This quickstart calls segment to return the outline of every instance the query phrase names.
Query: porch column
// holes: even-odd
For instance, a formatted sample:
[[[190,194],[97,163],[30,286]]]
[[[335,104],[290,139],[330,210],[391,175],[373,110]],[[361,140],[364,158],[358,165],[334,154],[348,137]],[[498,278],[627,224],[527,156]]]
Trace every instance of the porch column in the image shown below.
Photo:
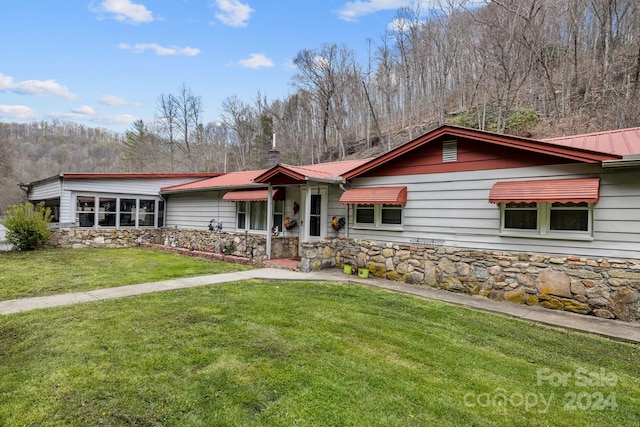
[[[310,237],[310,221],[311,199],[311,184],[307,181],[305,200],[304,216],[303,220],[304,224],[303,231],[304,229],[303,236],[303,240],[309,241]]]
[[[271,247],[272,239],[273,217],[272,211],[273,209],[273,189],[271,184],[269,182],[268,187],[267,210],[267,226],[266,247],[266,251],[267,259],[271,259]]]

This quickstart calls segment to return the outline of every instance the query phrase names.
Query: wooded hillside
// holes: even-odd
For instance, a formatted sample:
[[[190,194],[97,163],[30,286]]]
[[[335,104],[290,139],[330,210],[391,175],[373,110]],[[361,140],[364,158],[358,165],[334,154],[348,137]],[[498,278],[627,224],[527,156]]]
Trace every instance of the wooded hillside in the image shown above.
[[[201,97],[184,85],[174,94],[161,94],[153,123],[135,122],[124,135],[68,123],[3,124],[0,131],[0,184],[6,189],[0,197],[0,210],[21,194],[15,183],[39,179],[61,172],[108,172],[231,171],[264,167],[274,133],[284,163],[311,163],[378,154],[446,122],[459,125],[538,138],[640,126],[640,2],[632,0],[511,0],[489,1],[483,8],[465,9],[464,2],[443,0],[439,10],[402,9],[385,33],[370,41],[370,54],[363,63],[349,47],[330,44],[300,51],[294,60],[298,70],[291,83],[297,89],[284,99],[267,100],[257,89],[255,99],[250,102],[231,97],[222,101],[223,116],[207,121],[201,107]]]

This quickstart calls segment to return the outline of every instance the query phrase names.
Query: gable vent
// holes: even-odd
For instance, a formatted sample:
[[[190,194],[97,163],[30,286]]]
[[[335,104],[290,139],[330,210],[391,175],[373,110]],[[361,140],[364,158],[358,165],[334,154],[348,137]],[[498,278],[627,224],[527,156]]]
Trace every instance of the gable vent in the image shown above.
[[[457,162],[457,143],[456,139],[451,141],[444,141],[442,148],[442,163],[451,162]]]

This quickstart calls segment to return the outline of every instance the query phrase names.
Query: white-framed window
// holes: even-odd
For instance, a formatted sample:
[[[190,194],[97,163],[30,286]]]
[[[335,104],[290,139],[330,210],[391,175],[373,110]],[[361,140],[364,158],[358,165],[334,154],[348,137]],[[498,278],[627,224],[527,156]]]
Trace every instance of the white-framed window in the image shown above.
[[[588,240],[592,239],[593,205],[585,202],[573,203],[548,202],[534,203],[502,202],[500,206],[501,212],[501,234],[510,236],[558,238],[563,239]]]
[[[236,207],[237,229],[244,231],[254,231],[263,232],[267,230],[267,201],[236,201]],[[282,232],[284,217],[284,200],[273,200],[273,225],[278,226],[278,230]]]
[[[374,228],[394,230],[401,230],[403,225],[403,205],[381,204],[355,204],[354,207],[354,226],[357,228]]]
[[[105,228],[140,227],[162,227],[164,223],[164,202],[160,200],[131,196],[101,195],[76,195],[76,224],[82,228],[92,228],[96,227]]]
[[[285,212],[284,205],[284,200],[273,200],[273,227],[277,227],[278,231],[282,232],[284,228],[284,210]]]

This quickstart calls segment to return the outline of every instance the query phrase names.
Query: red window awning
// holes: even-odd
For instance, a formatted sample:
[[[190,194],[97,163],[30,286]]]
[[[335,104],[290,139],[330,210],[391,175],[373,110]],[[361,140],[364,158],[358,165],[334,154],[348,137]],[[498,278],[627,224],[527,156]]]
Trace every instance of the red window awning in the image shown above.
[[[557,202],[564,203],[578,203],[582,202],[591,203],[596,203],[599,198],[599,178],[582,178],[578,179],[539,180],[529,181],[518,181],[498,182],[494,184],[489,193],[489,202],[494,203],[501,203],[520,202],[529,203],[536,202],[540,203],[544,202],[553,203]]]
[[[232,191],[225,193],[221,200],[229,202],[244,201],[266,201],[268,198],[268,189],[260,189],[258,190],[252,190]],[[273,200],[284,200],[285,196],[285,191],[282,189],[274,189],[272,192]]]
[[[360,188],[347,189],[341,196],[339,200],[340,204],[380,204],[405,205],[407,201],[407,189],[406,185],[401,187],[382,187]]]

